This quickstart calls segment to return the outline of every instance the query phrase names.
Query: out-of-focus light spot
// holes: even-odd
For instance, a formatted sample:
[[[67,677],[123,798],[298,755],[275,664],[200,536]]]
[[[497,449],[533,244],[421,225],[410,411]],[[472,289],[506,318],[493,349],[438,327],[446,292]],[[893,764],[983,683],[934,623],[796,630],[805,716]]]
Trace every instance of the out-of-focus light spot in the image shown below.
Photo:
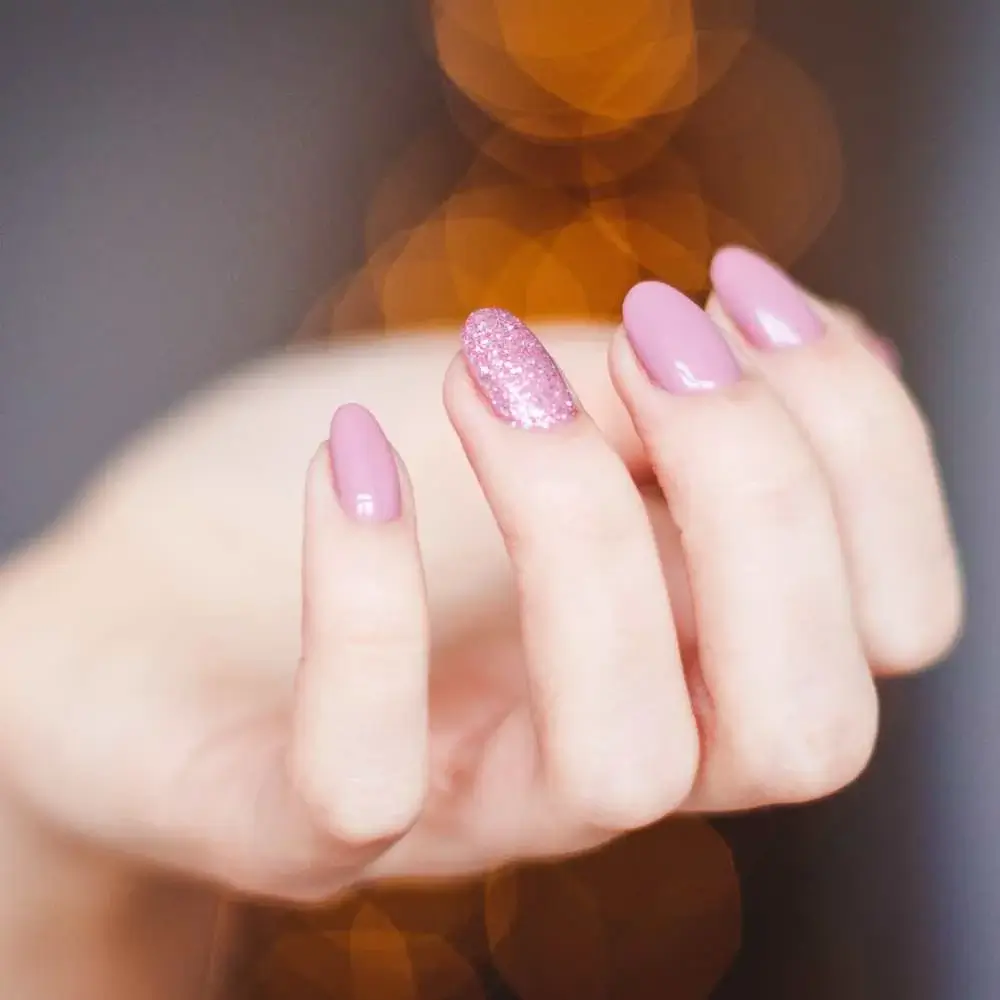
[[[568,139],[612,133],[660,109],[694,57],[694,24],[689,0],[618,0],[612,5],[599,0],[585,0],[586,11],[569,0],[435,0],[432,10],[437,50],[441,66],[455,85],[497,120],[512,129],[535,137]]]
[[[747,40],[754,13],[751,0],[533,0],[435,0],[430,7],[437,53],[442,68],[456,87],[495,120],[513,131],[539,139],[576,140],[617,133],[645,118],[687,108],[722,76]]]
[[[364,904],[356,915],[348,934],[348,945],[350,953],[350,990],[348,995],[357,1000],[416,1000],[419,995],[414,971],[405,939],[387,916],[370,904]]]
[[[353,926],[360,911],[364,906],[373,907],[390,921],[392,925],[407,937],[426,935],[447,938],[452,941],[483,939],[478,927],[483,909],[481,880],[456,880],[400,882],[368,887],[351,894],[333,907],[302,912],[299,916],[299,926],[313,930],[346,932]],[[467,933],[470,927],[477,928],[471,936]]]
[[[454,128],[436,127],[421,133],[404,149],[378,183],[370,200],[365,221],[365,246],[368,254],[374,254],[389,241],[412,229],[436,213],[465,176],[477,156],[475,149]]]
[[[300,997],[308,997],[312,1000],[334,1000],[338,995],[336,991],[348,982],[349,970],[347,955],[331,938],[321,934],[292,931],[286,929],[257,964],[254,971],[254,1000],[295,1000]]]
[[[595,997],[611,995],[648,1000],[704,1000],[725,973],[738,950],[740,938],[740,891],[729,848],[709,824],[696,820],[665,822],[616,842],[595,853],[556,865],[534,865],[497,873],[486,882],[485,924],[496,967],[523,1000],[552,996]]]
[[[695,29],[695,57],[687,62],[684,71],[665,100],[662,110],[666,112],[685,110],[717,84],[735,61],[752,35],[755,0],[694,0],[692,9]]]
[[[632,1000],[658,1000],[667,995],[673,1000],[704,1000],[726,972],[738,951],[741,933],[740,887],[728,846],[709,824],[695,819],[667,821],[618,841],[604,850],[569,862],[567,867],[590,889],[607,924],[615,992]]]
[[[448,87],[446,94],[450,113],[455,125],[480,155],[529,183],[543,186],[594,189],[623,180],[650,163],[663,149],[682,120],[681,114],[662,114],[643,119],[608,136],[587,137],[574,142],[548,141],[513,131],[498,123],[456,90]]]
[[[385,323],[389,329],[407,329],[439,326],[458,320],[468,311],[456,285],[448,262],[444,224],[438,216],[405,234],[398,252],[388,249],[375,255],[370,265]]]
[[[710,257],[722,243],[744,243],[786,262],[803,250],[825,225],[839,198],[841,164],[836,132],[823,97],[800,69],[773,49],[751,39],[754,0],[457,0],[427,0],[427,18],[443,68],[456,86],[445,89],[454,126],[420,136],[378,185],[366,220],[367,263],[337,289],[329,308],[330,332],[454,325],[474,308],[497,304],[527,316],[616,320],[624,291],[636,278],[656,276],[695,296],[707,292]]]
[[[481,39],[519,57],[569,61],[595,54],[620,43],[633,44],[652,29],[668,25],[677,0],[621,0],[613,4],[602,0],[464,0],[432,0],[436,17],[454,17],[468,30]],[[680,0],[681,5],[687,5],[689,0]]]
[[[487,924],[494,965],[520,1000],[548,1000],[553,997],[572,997],[576,1000],[601,1000],[608,995],[613,973],[609,959],[605,920],[589,887],[565,866],[532,866],[503,873],[491,879],[486,890]]]
[[[452,16],[436,16],[434,28],[438,59],[452,83],[496,120],[509,127],[527,134],[552,138],[574,139],[588,134],[588,123],[573,109],[542,88],[510,60],[506,53],[471,34]],[[614,131],[617,123],[603,123],[601,128],[591,125],[591,131]]]
[[[315,1000],[348,997],[358,1000],[435,1000],[439,997],[458,996],[474,1000],[485,997],[469,956],[474,952],[484,959],[489,951],[482,925],[483,902],[482,883],[478,882],[452,887],[428,886],[422,890],[408,889],[365,891],[326,911],[287,915],[283,935],[273,944],[256,969],[253,1000]],[[456,934],[465,925],[474,930],[477,944],[473,949],[468,933]],[[457,939],[444,936],[446,931],[457,935]],[[396,922],[400,916],[405,920],[405,927]]]
[[[626,292],[640,277],[638,262],[621,229],[621,221],[608,211],[609,203],[595,202],[587,207],[576,220],[562,229],[551,242],[542,265],[533,276],[527,292],[527,314],[565,317],[582,316],[617,320],[620,315],[620,306]],[[567,273],[562,285],[567,288],[572,280],[582,292],[582,309],[571,310],[569,301],[564,302],[550,292],[559,285],[551,273],[556,268]]]
[[[613,215],[611,202],[592,202],[570,197],[556,189],[542,189],[511,182],[469,187],[453,195],[441,213],[410,232],[375,282],[381,282],[380,307],[387,323],[408,326],[458,320],[485,302],[508,309],[526,317],[615,317],[626,289],[639,278],[639,266],[627,240],[624,220]]]
[[[617,0],[613,4],[602,0],[551,0],[541,4],[527,0],[499,0],[498,11],[515,13],[522,26],[514,39],[505,31],[506,50],[516,64],[535,82],[573,108],[593,118],[627,125],[660,109],[694,55],[694,27],[689,0]],[[604,33],[594,28],[605,19],[613,30]],[[598,8],[604,12],[603,18],[592,13]]]
[[[795,63],[776,50],[756,40],[749,43],[731,71],[692,110],[672,140],[672,148],[684,155],[696,170],[706,201],[723,217],[728,217],[750,234],[754,242],[780,261],[789,261],[803,251],[822,231],[839,202],[842,180],[842,161],[838,136],[829,105],[821,91]]]
[[[687,293],[698,293],[707,288],[709,264],[714,247],[710,231],[708,208],[703,198],[697,173],[688,162],[670,151],[665,151],[639,176],[622,185],[616,199],[624,222],[624,235],[644,276],[663,278]]]

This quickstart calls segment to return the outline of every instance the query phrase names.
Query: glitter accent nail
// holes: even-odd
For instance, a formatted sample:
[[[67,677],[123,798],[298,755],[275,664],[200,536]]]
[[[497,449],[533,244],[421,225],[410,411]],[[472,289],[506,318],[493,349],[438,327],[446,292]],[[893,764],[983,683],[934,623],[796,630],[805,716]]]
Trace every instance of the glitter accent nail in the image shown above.
[[[572,420],[578,412],[571,390],[555,361],[537,338],[520,319],[504,309],[488,308],[475,311],[467,318],[462,335],[463,351],[472,377],[498,417],[509,425],[529,429],[544,429]]]

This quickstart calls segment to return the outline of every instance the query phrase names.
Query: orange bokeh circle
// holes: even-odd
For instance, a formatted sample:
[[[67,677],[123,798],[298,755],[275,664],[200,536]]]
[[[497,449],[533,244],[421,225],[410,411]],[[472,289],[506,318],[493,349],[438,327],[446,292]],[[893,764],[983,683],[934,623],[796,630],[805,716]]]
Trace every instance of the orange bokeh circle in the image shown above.
[[[694,56],[694,24],[689,0],[619,0],[615,4],[586,0],[584,12],[571,0],[548,0],[540,5],[532,0],[435,0],[432,7],[434,37],[440,66],[455,85],[496,120],[517,131],[536,137],[570,139],[613,133],[660,109]]]

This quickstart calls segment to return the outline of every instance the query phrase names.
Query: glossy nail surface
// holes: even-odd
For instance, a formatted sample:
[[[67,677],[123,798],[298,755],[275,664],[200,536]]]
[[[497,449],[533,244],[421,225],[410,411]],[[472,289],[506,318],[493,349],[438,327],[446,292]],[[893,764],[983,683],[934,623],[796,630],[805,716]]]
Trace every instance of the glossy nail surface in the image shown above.
[[[529,429],[544,429],[573,420],[578,411],[572,393],[557,364],[539,340],[520,319],[505,310],[493,308],[474,311],[465,322],[462,337],[462,348],[471,376],[497,416],[509,425]]]
[[[801,289],[775,264],[746,249],[734,247],[721,250],[714,259],[711,270],[712,284],[722,307],[747,340],[759,349],[772,349],[799,346],[813,342],[823,335],[824,329],[822,321]]]
[[[696,394],[732,385],[742,377],[739,365],[719,329],[698,305],[672,287],[658,282],[642,282],[630,290],[623,304],[623,323],[633,349],[653,383],[675,394]]]
[[[401,491],[398,468],[393,450],[375,417],[364,407],[353,403],[342,406],[336,411],[331,424],[329,443],[335,490],[344,511],[356,521],[387,522],[397,519],[401,513]]]

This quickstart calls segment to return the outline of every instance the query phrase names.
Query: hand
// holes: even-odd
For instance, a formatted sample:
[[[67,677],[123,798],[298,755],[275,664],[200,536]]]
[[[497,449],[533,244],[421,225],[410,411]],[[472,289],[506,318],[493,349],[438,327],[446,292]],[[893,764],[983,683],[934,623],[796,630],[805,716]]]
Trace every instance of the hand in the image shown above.
[[[678,808],[717,811],[812,799],[851,781],[868,760],[877,729],[873,672],[905,672],[933,662],[953,643],[962,619],[958,574],[925,426],[904,389],[850,317],[806,301],[769,271],[748,279],[734,256],[719,258],[713,314],[725,324],[730,349],[700,311],[661,287],[632,293],[607,363],[607,332],[552,330],[544,336],[577,394],[579,412],[527,410],[545,429],[509,426],[492,411],[460,362],[444,378],[450,429],[438,394],[455,341],[431,337],[294,355],[259,366],[180,411],[112,466],[66,523],[9,569],[1,607],[0,763],[10,786],[36,813],[97,843],[247,892],[297,899],[320,899],[361,878],[457,874],[524,857],[575,852]],[[361,524],[337,502],[324,429],[334,406],[353,397],[375,412],[400,458],[400,516]],[[515,399],[494,374],[480,379],[507,417]],[[302,472],[308,464],[307,517],[301,515]],[[766,337],[803,342],[771,351]]]

